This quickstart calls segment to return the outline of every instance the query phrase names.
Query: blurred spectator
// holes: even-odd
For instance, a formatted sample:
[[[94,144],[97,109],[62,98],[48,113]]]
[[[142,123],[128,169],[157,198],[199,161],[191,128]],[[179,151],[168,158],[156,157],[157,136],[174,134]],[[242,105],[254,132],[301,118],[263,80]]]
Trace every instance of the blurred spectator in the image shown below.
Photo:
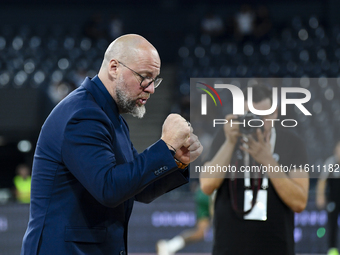
[[[84,33],[86,37],[87,37],[93,40],[97,40],[102,38],[106,38],[107,36],[106,30],[106,26],[101,14],[100,13],[97,13],[93,14],[89,21],[85,23]]]
[[[213,37],[220,37],[223,35],[224,31],[224,23],[220,16],[216,14],[215,14],[211,11],[207,13],[201,22],[201,27],[202,33],[207,34]]]
[[[327,171],[322,171],[319,179],[317,185],[316,204],[319,209],[326,207],[328,214],[328,228],[329,232],[328,239],[328,255],[340,255],[337,248],[338,230],[338,218],[340,210],[340,173],[331,169],[335,169],[335,164],[340,164],[340,141],[338,141],[335,147],[334,151],[334,155],[326,159],[324,166]],[[328,200],[326,204],[326,184],[329,187]]]
[[[250,255],[294,255],[294,212],[301,212],[306,206],[308,198],[309,181],[307,173],[298,168],[293,172],[277,171],[270,170],[264,175],[250,171],[239,170],[245,167],[264,166],[275,168],[292,165],[303,165],[308,161],[303,141],[299,139],[297,135],[282,128],[274,128],[269,124],[264,124],[263,132],[259,129],[248,135],[237,125],[225,125],[215,137],[210,148],[205,167],[218,166],[228,167],[233,166],[236,171],[203,171],[199,174],[202,191],[208,195],[217,190],[214,211],[214,234],[213,255],[231,254]],[[254,109],[270,109],[272,90],[265,85],[257,84],[253,86]],[[234,115],[230,114],[225,117],[229,122],[238,118]],[[277,109],[269,118],[277,119],[278,115]],[[244,90],[245,99],[248,91]],[[267,117],[262,118],[265,123]],[[242,174],[237,176],[236,172]]]
[[[24,164],[20,164],[16,169],[16,175],[13,180],[15,188],[15,194],[16,200],[20,203],[30,203],[31,182],[30,170],[28,166]]]
[[[254,34],[257,39],[262,39],[266,37],[271,30],[272,26],[272,23],[269,16],[269,12],[267,7],[263,5],[259,6],[256,12],[256,17],[254,23]]]
[[[247,39],[253,35],[254,31],[254,27],[255,15],[250,5],[246,4],[245,4],[241,6],[240,12],[236,14],[234,22],[235,26],[234,30],[235,36],[235,38],[239,40],[243,40]]]
[[[122,35],[123,33],[123,22],[118,15],[113,15],[109,23],[109,29],[108,33],[111,40],[113,40]]]

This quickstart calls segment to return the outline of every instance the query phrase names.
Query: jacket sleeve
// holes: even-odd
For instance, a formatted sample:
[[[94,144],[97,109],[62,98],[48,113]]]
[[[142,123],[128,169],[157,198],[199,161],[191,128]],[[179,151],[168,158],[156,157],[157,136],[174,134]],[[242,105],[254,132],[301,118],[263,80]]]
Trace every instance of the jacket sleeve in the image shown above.
[[[142,191],[135,196],[135,200],[139,202],[145,203],[149,203],[151,202],[160,196],[189,182],[189,175],[190,177],[189,167],[187,167],[187,168],[183,170],[179,169],[179,170],[172,173],[163,178],[160,179],[154,182],[149,185]],[[134,158],[138,157],[138,153],[134,147],[132,143],[131,144],[131,148],[133,152]],[[173,158],[174,154],[170,152]]]
[[[135,196],[135,200],[144,203],[149,203],[151,202],[158,197],[174,189],[183,185],[184,184],[188,183],[189,179],[189,171],[187,167],[184,171],[179,170],[172,173],[163,178],[160,179],[154,182],[149,185],[141,192]]]
[[[62,158],[65,165],[75,177],[91,194],[95,199],[104,205],[110,207],[115,207],[130,198],[135,196],[143,190],[149,185],[172,173],[179,171],[173,158],[165,143],[161,140],[150,146],[142,153],[135,157],[133,161],[122,164],[117,164],[114,150],[124,150],[124,148],[113,148],[114,130],[113,125],[107,117],[101,110],[94,108],[87,108],[76,112],[65,127],[64,138],[62,144]],[[164,193],[163,190],[157,194]],[[155,185],[153,189],[158,189]]]

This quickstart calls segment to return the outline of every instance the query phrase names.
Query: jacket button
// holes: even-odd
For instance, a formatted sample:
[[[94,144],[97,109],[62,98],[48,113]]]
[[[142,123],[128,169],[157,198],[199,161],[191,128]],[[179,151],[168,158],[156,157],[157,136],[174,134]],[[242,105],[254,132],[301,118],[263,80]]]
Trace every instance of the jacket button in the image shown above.
[[[127,253],[123,250],[121,250],[119,254],[121,255],[125,255]]]

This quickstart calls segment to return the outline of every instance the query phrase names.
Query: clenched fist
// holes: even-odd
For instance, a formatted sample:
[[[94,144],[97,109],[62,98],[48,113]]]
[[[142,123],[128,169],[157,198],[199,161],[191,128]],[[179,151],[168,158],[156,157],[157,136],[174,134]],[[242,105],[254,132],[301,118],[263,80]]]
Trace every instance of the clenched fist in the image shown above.
[[[178,114],[170,114],[165,121],[163,125],[161,138],[169,147],[169,149],[175,149],[176,151],[175,158],[185,164],[188,164],[194,161],[203,152],[203,148],[199,141],[197,136],[193,133],[193,129],[189,123],[181,116]]]

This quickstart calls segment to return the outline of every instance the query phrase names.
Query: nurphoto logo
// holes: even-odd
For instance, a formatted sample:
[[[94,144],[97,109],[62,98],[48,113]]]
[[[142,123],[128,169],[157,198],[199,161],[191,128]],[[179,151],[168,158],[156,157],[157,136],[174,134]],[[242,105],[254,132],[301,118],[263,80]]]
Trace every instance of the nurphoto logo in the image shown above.
[[[220,102],[221,106],[223,106],[220,96],[215,89],[228,89],[231,93],[233,101],[233,109],[232,113],[235,115],[245,115],[245,99],[242,90],[237,86],[229,84],[214,84],[214,87],[201,82],[196,82],[196,88],[203,90],[206,94],[201,94],[201,115],[207,115],[207,95],[208,94],[213,99],[216,107],[217,105],[214,95],[205,88],[208,88],[216,95]],[[281,115],[286,117],[286,109],[288,104],[295,105],[305,116],[312,115],[305,107],[303,104],[307,103],[311,99],[311,95],[310,91],[304,88],[292,87],[281,87]],[[247,90],[248,94],[247,101],[249,112],[259,116],[267,116],[273,114],[277,108],[278,102],[278,87],[272,87],[272,104],[270,108],[266,110],[259,110],[254,108],[253,103],[253,88],[248,86]],[[250,127],[261,127],[264,125],[264,121],[270,121],[274,127],[274,121],[279,121],[279,119],[261,119],[258,118],[254,119],[248,119],[246,123],[245,119],[241,122],[230,121],[230,124],[242,124],[245,126],[246,124]],[[285,119],[280,122],[283,127],[294,127],[299,123],[294,119]],[[229,122],[225,119],[213,119],[213,128],[218,124],[226,124]],[[287,98],[288,93],[292,93],[304,95],[304,98]],[[259,125],[254,125],[253,122],[259,122]],[[287,122],[293,122],[293,125],[288,125]]]

